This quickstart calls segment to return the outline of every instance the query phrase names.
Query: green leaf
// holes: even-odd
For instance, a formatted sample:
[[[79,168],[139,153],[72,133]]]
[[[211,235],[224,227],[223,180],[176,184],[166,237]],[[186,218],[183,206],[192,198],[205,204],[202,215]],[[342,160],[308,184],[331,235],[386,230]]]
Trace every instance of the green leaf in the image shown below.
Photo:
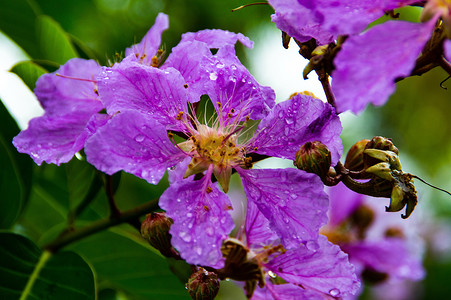
[[[31,61],[23,61],[25,62],[20,62],[16,64],[11,68],[10,72],[14,73],[19,76],[22,80],[28,87],[32,92],[36,86],[36,82],[39,77],[44,74],[48,71],[37,64]]]
[[[12,138],[20,132],[19,128],[3,104],[0,99],[0,167],[0,228],[10,228],[15,222],[23,208],[29,196],[31,187],[32,161],[28,155],[18,153],[12,143]]]
[[[47,251],[42,252],[33,242],[22,236],[11,233],[4,232],[0,234],[0,268],[3,270],[0,273],[0,299],[46,299],[50,300],[69,299],[95,299],[95,287],[93,274],[89,266],[80,256],[73,252],[61,252],[54,255]]]
[[[78,54],[71,42],[67,34],[58,23],[48,16],[43,15],[36,18],[36,22],[37,38],[41,52],[41,56],[40,58],[56,62],[62,65],[70,59],[78,56]]]
[[[137,234],[136,230],[132,229],[128,225],[123,225],[95,235],[82,240],[69,247],[74,250],[90,261],[98,276],[102,288],[110,287],[120,289],[133,296],[133,300],[137,297],[148,299],[190,299],[190,298],[183,285],[169,269],[166,259],[161,256],[156,250],[151,247]]]
[[[0,30],[6,34],[26,52],[32,57],[39,57],[39,49],[36,45],[35,26],[35,21],[38,14],[40,13],[38,8],[34,1],[30,0],[3,0],[0,12]]]

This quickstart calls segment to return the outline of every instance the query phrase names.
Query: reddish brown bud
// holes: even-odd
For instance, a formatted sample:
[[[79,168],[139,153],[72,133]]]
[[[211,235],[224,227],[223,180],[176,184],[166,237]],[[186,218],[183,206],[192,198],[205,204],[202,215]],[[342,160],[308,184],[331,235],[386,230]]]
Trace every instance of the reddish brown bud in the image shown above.
[[[207,300],[214,299],[218,293],[220,285],[218,277],[215,272],[210,272],[206,270],[199,266],[199,270],[191,275],[186,286],[187,289],[192,299],[197,300]]]
[[[165,213],[150,213],[152,214],[147,214],[146,219],[142,222],[141,227],[141,233],[142,237],[148,241],[150,245],[159,250],[161,254],[167,257],[173,257],[178,258],[179,256],[175,249],[171,246],[171,236],[169,233],[170,226],[173,224],[173,220],[165,215]]]
[[[297,168],[305,171],[310,173],[314,173],[318,175],[322,178],[326,177],[329,171],[331,164],[331,154],[329,150],[325,145],[318,141],[313,142],[308,142],[301,146],[299,150],[296,154],[294,164]]]

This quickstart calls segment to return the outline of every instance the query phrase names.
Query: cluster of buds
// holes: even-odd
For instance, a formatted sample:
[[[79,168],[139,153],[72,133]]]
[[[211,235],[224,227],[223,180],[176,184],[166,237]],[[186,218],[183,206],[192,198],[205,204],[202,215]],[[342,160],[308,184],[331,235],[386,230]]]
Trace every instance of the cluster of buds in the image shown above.
[[[413,175],[403,172],[401,168],[401,164],[398,156],[399,152],[390,139],[377,136],[370,141],[366,140],[360,141],[353,145],[347,155],[344,167],[349,171],[342,179],[343,183],[349,188],[359,193],[377,197],[387,197],[391,198],[390,205],[386,207],[386,211],[393,212],[401,211],[406,206],[406,212],[401,218],[408,218],[413,211],[417,203],[417,197],[413,181]],[[362,179],[370,179],[366,182],[354,181],[355,178]]]

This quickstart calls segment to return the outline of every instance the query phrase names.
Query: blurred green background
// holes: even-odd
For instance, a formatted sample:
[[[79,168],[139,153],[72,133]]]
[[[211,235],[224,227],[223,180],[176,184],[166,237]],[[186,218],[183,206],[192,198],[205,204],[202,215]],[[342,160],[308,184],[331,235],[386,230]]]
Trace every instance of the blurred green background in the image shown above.
[[[96,58],[102,65],[132,44],[138,42],[152,25],[158,12],[169,14],[170,27],[163,35],[163,46],[167,55],[178,42],[182,33],[210,28],[217,28],[245,34],[255,42],[253,51],[238,45],[238,56],[260,82],[274,87],[280,102],[293,92],[310,89],[301,82],[303,62],[296,53],[296,45],[291,44],[290,50],[282,49],[280,33],[270,19],[273,9],[268,5],[251,6],[232,13],[231,9],[247,3],[240,0],[214,0],[210,1],[192,0],[86,0],[68,1],[46,0],[39,1],[3,0],[0,15],[0,30],[17,42],[30,57],[47,60],[39,62],[51,72],[58,66],[49,62],[36,37],[35,15],[47,15],[57,22],[70,36],[80,56]],[[440,82],[448,76],[443,70],[437,68],[422,76],[401,81],[395,93],[384,107],[370,107],[358,117],[347,113],[342,116],[344,128],[342,136],[345,150],[358,140],[379,135],[391,138],[399,149],[404,171],[413,173],[433,184],[451,191],[451,79],[443,84],[448,90],[440,87]],[[162,287],[158,299],[187,299],[183,286],[167,268],[167,262],[147,246],[137,240],[136,232],[129,226],[123,225],[70,246],[94,265],[99,283],[99,299],[155,299],[155,289]],[[29,237],[40,246],[55,237],[64,227],[68,210],[76,205],[78,196],[86,190],[96,172],[90,167],[75,160],[60,169],[52,165],[34,166],[24,154],[17,159],[23,162],[23,171],[33,183],[31,190],[23,192],[23,199],[30,197],[13,230]],[[428,242],[425,263],[428,275],[419,288],[418,299],[442,299],[451,293],[449,282],[451,275],[451,197],[418,183],[419,203],[412,217],[419,219],[420,227]],[[162,193],[167,183],[155,186],[123,173],[116,197],[120,209],[128,209],[157,197]],[[104,193],[100,192],[92,207],[82,214],[80,224],[104,215],[106,210]],[[227,282],[220,299],[237,299],[236,290]],[[404,11],[406,18],[416,18],[418,10]],[[103,252],[95,248],[100,239],[106,247]],[[7,176],[7,168],[2,167],[3,181]],[[311,88],[319,94],[317,85]],[[174,288],[173,296],[166,292]],[[3,134],[9,138],[14,134]]]

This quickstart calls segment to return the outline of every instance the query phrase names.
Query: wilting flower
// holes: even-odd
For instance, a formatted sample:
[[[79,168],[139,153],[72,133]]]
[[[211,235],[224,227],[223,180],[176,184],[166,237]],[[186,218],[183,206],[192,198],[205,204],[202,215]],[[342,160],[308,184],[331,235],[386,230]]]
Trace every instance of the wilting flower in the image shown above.
[[[13,143],[18,151],[29,154],[39,166],[43,161],[58,164],[68,162],[74,155],[83,148],[87,139],[101,126],[105,124],[109,117],[108,115],[99,113],[104,107],[98,95],[96,78],[103,69],[93,60],[87,60],[75,58],[70,60],[53,73],[43,75],[38,79],[34,92],[45,111],[44,115],[31,120],[28,128],[14,138]],[[133,46],[134,50],[141,51],[142,47],[146,49],[145,55],[152,57],[156,53],[161,41],[160,37],[162,32],[168,27],[167,15],[159,14],[154,25],[150,30],[147,36],[143,39],[145,47]],[[130,54],[131,50],[127,49],[126,54]]]
[[[359,283],[354,272],[354,268],[348,261],[347,255],[341,251],[339,247],[330,243],[323,235],[318,239],[316,247],[312,249],[303,244],[294,249],[287,250],[280,244],[280,240],[275,232],[271,230],[270,224],[253,202],[248,202],[244,231],[238,233],[238,239],[230,239],[223,245],[223,252],[226,258],[225,267],[216,273],[223,279],[228,278],[245,282],[244,287],[247,297],[254,299],[328,299],[341,298],[355,293],[358,289]]]
[[[357,272],[364,281],[374,284],[401,282],[406,280],[413,281],[421,280],[425,276],[421,261],[421,240],[411,232],[407,232],[398,219],[394,220],[385,213],[381,213],[379,209],[373,209],[374,203],[378,199],[371,199],[371,202],[365,200],[363,195],[355,193],[341,184],[329,189],[330,200],[329,223],[320,230],[332,242],[340,246],[342,250],[348,253],[350,260],[356,267]]]
[[[218,188],[216,180],[226,193],[233,170],[240,174],[249,201],[253,201],[270,221],[273,229],[280,235],[285,248],[293,248],[305,241],[317,239],[319,227],[326,222],[327,197],[323,194],[321,181],[313,175],[295,169],[251,170],[253,156],[274,156],[293,160],[300,145],[308,141],[321,141],[331,150],[333,163],[337,162],[342,150],[340,138],[341,126],[334,110],[330,105],[308,96],[300,95],[274,106],[274,93],[270,88],[259,85],[237,58],[233,46],[239,40],[250,46],[250,41],[242,35],[218,30],[207,30],[196,33],[185,34],[180,43],[159,69],[139,61],[126,60],[109,68],[105,68],[97,79],[99,93],[108,113],[115,116],[90,138],[85,149],[88,161],[102,171],[111,174],[123,170],[142,178],[153,184],[157,184],[168,168],[175,168],[172,184],[160,198],[160,205],[174,221],[171,228],[172,244],[189,263],[218,267],[223,264],[220,246],[234,226],[228,210],[232,209],[229,198]],[[201,94],[208,94],[216,114],[204,118],[204,123],[197,115],[197,108]],[[261,119],[253,137],[249,138],[249,122]],[[218,49],[216,54],[212,54],[212,49]],[[310,183],[300,187],[300,182]]]

